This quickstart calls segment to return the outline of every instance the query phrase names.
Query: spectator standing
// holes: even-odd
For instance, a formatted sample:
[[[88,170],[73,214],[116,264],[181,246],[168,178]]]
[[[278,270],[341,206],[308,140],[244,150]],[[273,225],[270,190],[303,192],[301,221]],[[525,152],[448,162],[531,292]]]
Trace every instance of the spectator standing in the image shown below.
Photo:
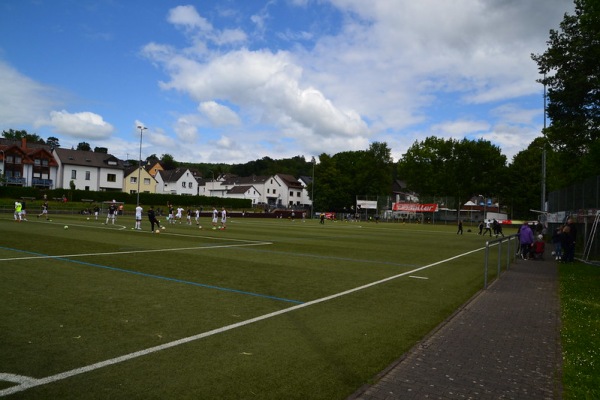
[[[560,228],[555,229],[552,236],[552,241],[554,248],[554,252],[555,260],[557,261],[561,261],[562,257],[562,228],[558,227]]]
[[[458,227],[457,236],[458,234],[462,235],[463,233],[463,225],[462,220],[458,220]]]
[[[524,222],[519,231],[519,238],[521,250],[521,255],[522,259],[528,259],[530,252],[531,246],[534,241],[534,236],[532,230],[526,222]]]
[[[577,235],[577,228],[571,217],[568,217],[565,227],[569,229],[563,229],[563,246],[564,255],[563,260],[566,262],[573,262],[574,260],[576,239]]]

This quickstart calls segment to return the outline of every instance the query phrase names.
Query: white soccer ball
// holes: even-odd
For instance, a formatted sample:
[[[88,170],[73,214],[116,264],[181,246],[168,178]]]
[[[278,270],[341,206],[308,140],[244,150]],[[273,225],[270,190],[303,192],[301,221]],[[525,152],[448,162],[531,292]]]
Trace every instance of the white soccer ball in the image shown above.
[[[160,233],[160,230],[158,229],[156,229],[155,233]]]
[[[200,228],[198,229],[202,229],[202,226],[201,225],[197,226]]]
[[[90,219],[88,216],[87,220],[89,221]]]
[[[66,224],[64,227],[65,230],[69,228]]]
[[[161,229],[164,230],[167,228],[163,226],[162,225]]]

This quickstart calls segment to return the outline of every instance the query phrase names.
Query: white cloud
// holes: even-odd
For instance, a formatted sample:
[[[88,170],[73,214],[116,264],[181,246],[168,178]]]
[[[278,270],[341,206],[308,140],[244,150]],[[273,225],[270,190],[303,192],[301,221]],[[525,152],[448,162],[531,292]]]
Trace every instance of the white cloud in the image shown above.
[[[239,117],[234,111],[227,107],[221,104],[219,104],[213,101],[209,101],[205,102],[201,102],[198,108],[200,112],[206,116],[211,123],[216,126],[225,126],[230,125],[235,126],[239,126],[241,122]]]
[[[167,60],[163,59],[160,53],[156,58],[151,51],[146,53],[158,62],[162,62],[170,73],[171,80],[160,85],[165,89],[174,89],[187,94],[201,104],[201,110],[214,118],[214,103],[210,103],[215,97],[224,100],[242,108],[245,116],[252,123],[264,123],[275,124],[281,131],[293,136],[298,136],[294,132],[301,130],[303,136],[307,134],[316,139],[332,136],[355,137],[363,137],[369,134],[367,126],[355,110],[339,108],[320,91],[312,87],[301,88],[302,69],[294,63],[286,52],[253,51],[241,49],[221,55],[217,55],[205,64],[182,56],[171,57]]]
[[[483,121],[459,120],[451,121],[440,124],[431,125],[431,129],[437,136],[444,137],[451,137],[456,139],[460,139],[464,137],[475,133],[488,131],[490,128],[490,123]]]
[[[38,123],[41,125],[49,125],[58,134],[84,139],[105,139],[111,136],[114,129],[112,125],[104,121],[100,115],[90,112],[70,113],[64,110],[60,111],[51,111],[49,120]]]
[[[175,25],[183,27],[189,30],[197,29],[208,32],[212,30],[213,28],[212,24],[198,14],[194,6],[187,5],[185,6],[178,6],[170,10],[168,14],[167,21]]]
[[[192,144],[196,142],[198,135],[198,130],[196,125],[193,121],[188,118],[184,117],[180,117],[175,124],[174,129],[177,135],[178,140],[184,143]]]
[[[15,69],[4,62],[0,61],[0,124],[3,129],[10,129],[22,125],[32,124],[34,121],[44,119],[48,114],[48,110],[57,105],[57,92],[48,86],[41,84],[22,74]]]

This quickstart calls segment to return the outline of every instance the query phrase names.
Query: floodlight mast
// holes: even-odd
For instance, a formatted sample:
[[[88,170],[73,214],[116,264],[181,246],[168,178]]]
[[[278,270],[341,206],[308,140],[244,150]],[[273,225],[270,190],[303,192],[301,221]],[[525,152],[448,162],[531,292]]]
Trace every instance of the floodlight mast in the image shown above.
[[[138,179],[137,198],[136,205],[139,206],[140,204],[140,183],[141,177],[142,159],[141,155],[143,131],[147,129],[146,127],[139,125],[137,127],[140,131],[140,135],[139,156],[138,175]]]

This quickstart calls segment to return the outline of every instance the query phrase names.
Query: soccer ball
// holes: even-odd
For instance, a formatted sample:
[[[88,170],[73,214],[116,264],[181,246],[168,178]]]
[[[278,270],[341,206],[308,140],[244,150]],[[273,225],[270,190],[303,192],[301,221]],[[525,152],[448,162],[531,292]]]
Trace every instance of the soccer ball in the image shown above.
[[[66,224],[64,227],[65,230],[69,228],[68,227]]]
[[[163,226],[162,225],[161,229],[164,230],[167,228]]]
[[[160,233],[160,230],[158,229],[154,232],[156,233]]]
[[[201,225],[197,226],[200,228],[198,229],[202,229],[202,226]]]
[[[88,216],[87,220],[89,221],[90,218]]]

